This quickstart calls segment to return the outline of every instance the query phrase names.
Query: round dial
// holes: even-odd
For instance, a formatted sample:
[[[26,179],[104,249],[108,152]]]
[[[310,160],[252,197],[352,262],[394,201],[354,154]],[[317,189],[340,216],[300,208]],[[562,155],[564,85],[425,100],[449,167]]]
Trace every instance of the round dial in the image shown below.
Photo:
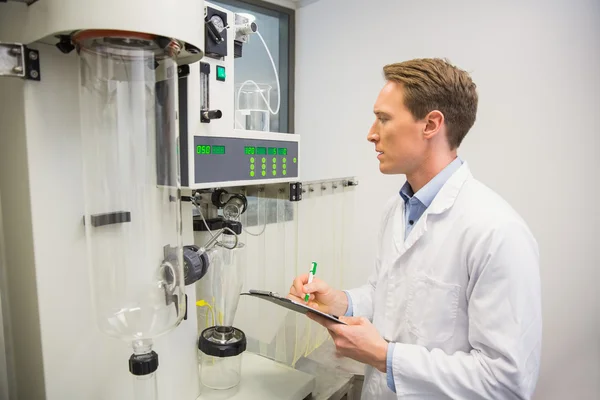
[[[210,20],[218,31],[220,34],[225,28],[225,26],[223,21],[221,17],[217,15],[213,15],[210,19]]]

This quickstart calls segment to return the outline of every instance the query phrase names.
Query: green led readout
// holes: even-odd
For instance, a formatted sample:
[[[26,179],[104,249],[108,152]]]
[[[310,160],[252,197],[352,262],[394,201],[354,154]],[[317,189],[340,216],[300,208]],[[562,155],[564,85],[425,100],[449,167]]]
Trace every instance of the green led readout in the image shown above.
[[[202,154],[206,155],[210,154],[221,155],[225,154],[225,146],[218,146],[202,145],[198,145],[196,149],[197,154]]]
[[[212,153],[215,154],[225,154],[225,146],[212,146]]]
[[[211,154],[211,146],[207,145],[201,145],[197,146],[197,154]]]
[[[276,148],[256,147],[247,146],[243,148],[246,155],[277,155],[284,156],[288,155],[288,148]]]

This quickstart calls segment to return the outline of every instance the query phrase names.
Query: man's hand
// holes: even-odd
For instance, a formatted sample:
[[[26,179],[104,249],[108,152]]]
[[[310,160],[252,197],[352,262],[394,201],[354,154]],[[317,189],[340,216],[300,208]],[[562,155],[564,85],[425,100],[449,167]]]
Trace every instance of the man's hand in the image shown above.
[[[366,318],[360,317],[340,317],[341,320],[349,325],[340,324],[311,313],[306,313],[310,318],[327,328],[334,341],[339,354],[372,366],[385,373],[387,368],[386,365],[388,344],[381,336],[375,327]]]
[[[305,303],[305,294],[309,294],[308,306],[329,314],[338,315],[344,315],[348,307],[348,301],[345,293],[339,290],[333,289],[325,282],[315,277],[311,283],[308,283],[308,274],[303,274],[295,278],[287,297],[297,302]]]

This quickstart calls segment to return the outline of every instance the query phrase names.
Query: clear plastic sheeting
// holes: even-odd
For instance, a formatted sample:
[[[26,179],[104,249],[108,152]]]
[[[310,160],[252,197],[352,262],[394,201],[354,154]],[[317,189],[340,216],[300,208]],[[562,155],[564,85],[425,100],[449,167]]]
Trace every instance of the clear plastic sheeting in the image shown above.
[[[346,241],[347,223],[352,220],[354,199],[352,186],[346,186],[344,180],[304,184],[303,201],[290,203],[288,192],[276,186],[263,188],[248,188],[245,194],[248,198],[248,211],[240,217],[245,230],[240,239],[246,243],[246,264],[243,291],[254,289],[273,291],[283,295],[288,293],[293,280],[297,275],[308,272],[312,261],[318,262],[317,277],[324,280],[334,287],[344,288],[343,274],[347,256]],[[247,350],[289,365],[294,365],[299,358],[308,355],[329,338],[328,331],[305,316],[253,297],[244,297],[239,305],[234,325],[245,332],[248,341]]]
[[[155,48],[147,49],[154,42],[144,37],[130,40],[96,41],[80,42],[81,85],[80,93],[85,210],[84,220],[91,274],[91,286],[98,326],[106,334],[128,341],[157,337],[176,327],[183,319],[185,308],[181,237],[181,211],[178,174],[177,129],[174,104],[176,91],[177,66],[175,60]]]

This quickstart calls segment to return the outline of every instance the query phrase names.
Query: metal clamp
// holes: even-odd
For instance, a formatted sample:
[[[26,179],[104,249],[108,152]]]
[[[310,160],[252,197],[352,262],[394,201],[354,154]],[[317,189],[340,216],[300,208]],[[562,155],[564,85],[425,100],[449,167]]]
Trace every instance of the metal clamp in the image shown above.
[[[290,201],[293,202],[301,201],[302,199],[302,195],[303,191],[301,182],[293,182],[291,183],[290,184]]]
[[[0,76],[18,77],[25,79],[40,81],[41,76],[40,71],[39,53],[37,50],[31,49],[19,43],[0,43]]]

